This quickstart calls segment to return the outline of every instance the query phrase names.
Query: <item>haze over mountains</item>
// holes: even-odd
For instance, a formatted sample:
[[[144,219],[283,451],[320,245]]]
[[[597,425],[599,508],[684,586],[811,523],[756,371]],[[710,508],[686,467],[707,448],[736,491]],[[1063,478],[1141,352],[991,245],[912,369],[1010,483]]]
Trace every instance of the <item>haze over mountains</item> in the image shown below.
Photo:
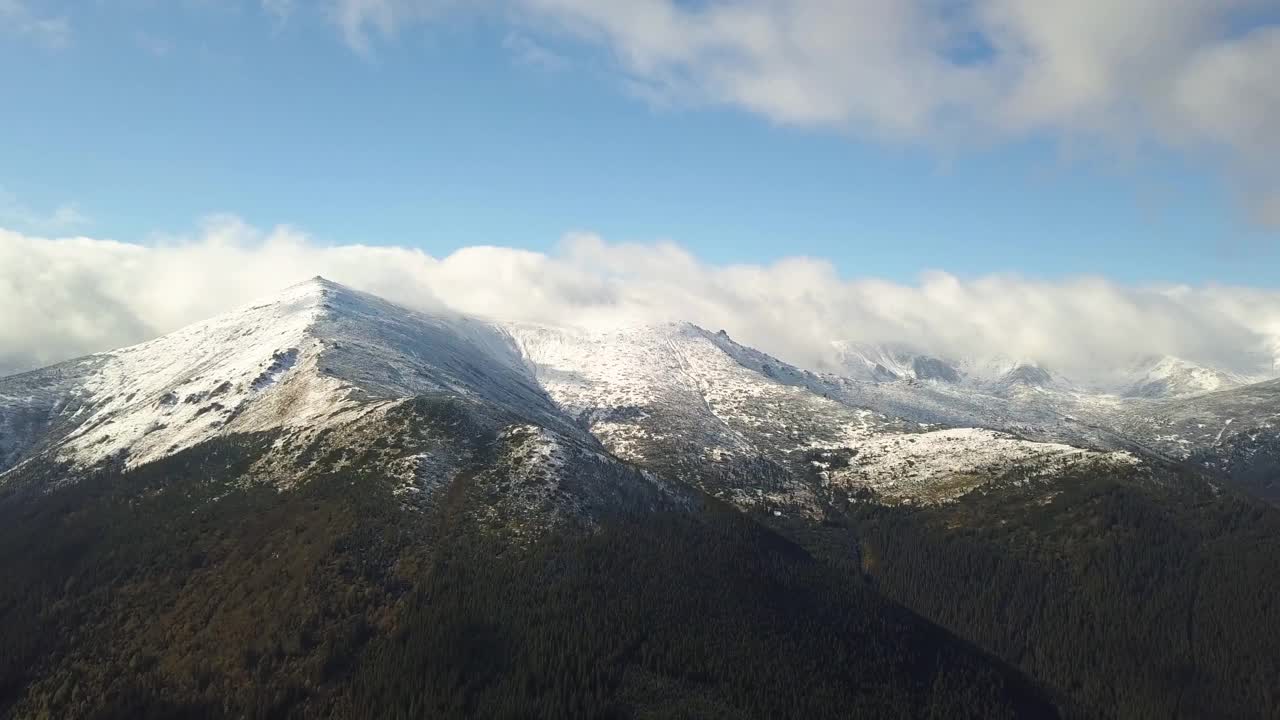
[[[1255,365],[1257,372],[1249,374],[1204,365],[1173,356],[1135,356],[1128,364],[1113,368],[1099,367],[1079,378],[1064,377],[1030,359],[1018,359],[997,354],[956,359],[933,356],[905,345],[860,343],[837,341],[832,343],[835,353],[831,366],[832,372],[854,379],[872,382],[889,382],[897,380],[921,380],[963,386],[991,394],[1006,394],[1018,388],[1039,388],[1086,393],[1155,398],[1180,397],[1243,386],[1275,378],[1280,372],[1267,370],[1265,361]]]

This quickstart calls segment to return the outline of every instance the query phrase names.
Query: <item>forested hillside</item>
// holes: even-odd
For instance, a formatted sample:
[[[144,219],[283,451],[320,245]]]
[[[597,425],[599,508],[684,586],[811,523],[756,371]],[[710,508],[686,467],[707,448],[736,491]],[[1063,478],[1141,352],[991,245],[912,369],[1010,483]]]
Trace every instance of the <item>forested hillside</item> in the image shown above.
[[[1068,713],[1086,717],[1162,718],[1175,717],[1276,717],[1280,710],[1280,510],[1169,471],[1159,482],[1140,482],[1119,471],[1064,476],[1050,486],[1005,487],[972,493],[958,503],[919,509],[861,504],[821,528],[800,523],[787,530],[824,555],[854,563],[888,596],[1012,663],[1068,701]]]
[[[0,712],[9,717],[173,718],[556,717],[1053,717],[1057,713],[1034,682],[877,594],[858,575],[839,572],[734,510],[710,507],[703,513],[616,517],[589,533],[552,533],[522,542],[479,524],[469,510],[485,493],[462,476],[431,506],[413,512],[400,506],[373,464],[340,465],[292,491],[233,483],[273,439],[269,435],[219,439],[129,472],[110,472],[42,494],[15,482],[0,503],[0,563],[8,574],[0,590]]]

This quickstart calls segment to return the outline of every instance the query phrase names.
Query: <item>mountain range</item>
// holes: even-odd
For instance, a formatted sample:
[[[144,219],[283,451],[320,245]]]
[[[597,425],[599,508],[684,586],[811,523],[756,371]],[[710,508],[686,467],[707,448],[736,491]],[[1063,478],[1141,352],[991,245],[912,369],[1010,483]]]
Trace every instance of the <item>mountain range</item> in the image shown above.
[[[98,712],[124,697],[150,712],[166,693],[186,698],[172,713],[217,716],[216,697],[236,716],[360,716],[371,667],[418,667],[441,672],[437,661],[403,645],[427,616],[462,636],[422,636],[421,645],[495,643],[478,675],[413,690],[438,699],[437,714],[485,715],[499,700],[552,715],[572,695],[576,715],[733,716],[774,702],[740,686],[738,672],[765,662],[777,643],[750,652],[714,638],[756,636],[738,625],[747,616],[781,634],[818,633],[791,649],[781,687],[866,699],[849,676],[829,670],[838,656],[854,666],[914,668],[879,680],[866,716],[966,707],[959,715],[1197,716],[1233,687],[1228,715],[1261,716],[1280,707],[1275,636],[1276,621],[1276,510],[1265,502],[1280,499],[1280,380],[1239,376],[1174,358],[1145,358],[1109,387],[1088,386],[1021,359],[952,360],[885,345],[836,342],[836,368],[803,369],[689,322],[600,329],[505,322],[405,308],[318,277],[250,305],[144,343],[0,379],[0,559],[20,579],[0,600],[0,640],[20,649],[0,671],[0,709],[21,717]],[[630,608],[645,636],[591,650],[531,636],[522,594],[552,608]],[[669,575],[690,584],[689,609],[662,622],[608,587],[654,583]],[[540,675],[515,690],[505,663],[545,641],[559,662],[590,679],[565,687]],[[223,627],[266,622],[271,647],[248,636],[232,658],[196,617]],[[677,626],[701,639],[696,654],[673,659],[651,644]],[[1247,669],[1217,660],[1235,642],[1269,658]],[[293,601],[264,600],[272,573],[292,578]],[[148,638],[137,623],[156,612],[170,640]],[[1085,617],[1101,618],[1075,642],[1059,634]],[[693,557],[720,581],[705,585],[682,562]],[[1182,633],[1168,637],[1153,628],[1172,617]],[[249,693],[255,677],[274,694],[265,700]],[[581,594],[602,593],[599,606],[577,607]],[[525,638],[517,654],[497,635]],[[560,581],[577,590],[544,597]],[[474,609],[476,592],[499,604]],[[1163,657],[1149,670],[1134,670],[1153,654]],[[781,708],[809,707],[792,696]]]
[[[842,373],[812,373],[690,323],[668,323],[599,331],[489,321],[452,314],[414,312],[317,277],[260,302],[134,347],[99,354],[0,380],[0,472],[40,457],[82,469],[113,461],[130,467],[162,458],[216,436],[277,429],[285,432],[277,453],[282,463],[317,445],[344,445],[378,432],[384,417],[415,397],[448,397],[473,408],[495,432],[504,427],[526,427],[518,454],[530,454],[549,467],[568,457],[626,463],[708,487],[739,505],[777,504],[813,514],[830,488],[869,492],[895,501],[932,502],[972,489],[971,483],[933,482],[937,477],[977,476],[1034,464],[1189,462],[1247,483],[1266,496],[1280,432],[1277,380],[1257,382],[1171,358],[1153,359],[1130,370],[1126,392],[1087,390],[1037,365],[1009,360],[961,363],[886,346],[840,344]],[[846,463],[823,468],[814,481],[814,453],[851,454]],[[751,480],[761,467],[783,479],[767,496]],[[413,463],[437,463],[436,454],[399,458],[411,486]]]

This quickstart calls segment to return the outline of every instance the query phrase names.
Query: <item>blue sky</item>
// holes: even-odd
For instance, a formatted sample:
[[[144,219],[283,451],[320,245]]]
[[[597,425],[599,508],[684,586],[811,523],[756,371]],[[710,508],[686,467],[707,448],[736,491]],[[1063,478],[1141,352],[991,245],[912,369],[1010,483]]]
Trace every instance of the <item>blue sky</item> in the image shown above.
[[[709,263],[759,263],[796,255],[829,258],[846,277],[872,276],[907,282],[928,268],[964,276],[1005,273],[1048,278],[1097,273],[1123,283],[1276,285],[1277,232],[1242,211],[1239,163],[1137,133],[1133,141],[1066,132],[1051,123],[970,143],[883,132],[857,118],[812,121],[729,99],[653,97],[635,90],[637,68],[618,58],[626,38],[596,42],[464,12],[422,23],[397,19],[394,31],[368,33],[366,47],[354,47],[330,13],[297,8],[283,19],[252,2],[27,3],[24,14],[66,21],[66,37],[46,38],[19,29],[0,34],[0,189],[0,226],[33,234],[80,234],[137,242],[161,232],[185,232],[208,213],[231,212],[258,226],[294,224],[326,242],[416,246],[438,256],[479,243],[549,250],[570,230],[589,230],[615,241],[675,240]],[[68,205],[82,217],[76,222],[41,219]]]

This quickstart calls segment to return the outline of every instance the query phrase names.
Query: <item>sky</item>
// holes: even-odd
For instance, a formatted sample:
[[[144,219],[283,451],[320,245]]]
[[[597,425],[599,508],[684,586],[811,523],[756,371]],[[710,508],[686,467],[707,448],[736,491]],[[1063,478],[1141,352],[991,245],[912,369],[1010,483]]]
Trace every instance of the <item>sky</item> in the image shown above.
[[[1251,354],[1280,334],[1266,304],[1280,284],[1280,108],[1280,7],[1272,0],[1091,0],[1054,4],[1017,0],[242,0],[0,0],[0,259],[0,294],[14,308],[65,295],[66,304],[36,308],[45,325],[0,319],[0,352],[11,369],[147,338],[316,268],[219,265],[226,278],[169,286],[162,278],[108,277],[90,267],[102,247],[123,247],[197,274],[210,246],[231,242],[247,263],[282,262],[270,239],[292,238],[307,251],[289,258],[368,282],[398,273],[332,265],[332,257],[473,258],[487,247],[578,269],[587,284],[616,281],[615,257],[679,255],[710,276],[749,270],[763,283],[798,267],[819,268],[815,287],[894,289],[860,303],[923,302],[926,314],[949,317],[938,283],[957,282],[979,316],[995,300],[982,293],[1036,287],[1037,322],[1057,322],[1082,308],[1063,299],[1065,288],[1104,288],[1159,315],[1136,330],[1200,317],[1204,324],[1149,340],[1150,348],[1193,355],[1230,338],[1226,353]],[[895,335],[953,346],[950,329],[888,313],[855,312],[825,297],[829,318],[755,325],[744,315],[760,308],[747,301],[706,314],[768,346],[808,356],[808,344],[777,340],[806,325],[808,335]],[[1059,329],[997,315],[972,318],[974,327],[1013,323],[996,338],[1012,352],[1045,353]],[[470,302],[432,288],[367,287],[388,294],[443,296],[444,303],[509,316],[523,307]],[[1161,303],[1178,292],[1182,298],[1233,297],[1233,319]],[[101,293],[75,292],[96,282],[125,313],[107,323]],[[701,295],[656,317],[722,306]],[[581,237],[598,238],[597,264],[583,269]],[[1119,342],[1096,332],[1083,346]]]

